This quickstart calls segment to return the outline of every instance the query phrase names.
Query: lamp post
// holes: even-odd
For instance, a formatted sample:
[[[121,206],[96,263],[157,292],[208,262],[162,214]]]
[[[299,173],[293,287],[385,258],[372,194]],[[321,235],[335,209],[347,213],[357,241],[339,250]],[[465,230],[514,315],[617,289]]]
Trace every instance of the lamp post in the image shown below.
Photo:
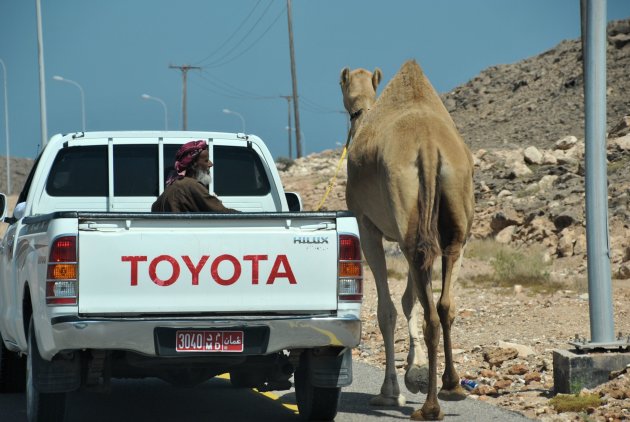
[[[299,131],[302,143],[303,149],[303,156],[305,156],[307,155],[306,148],[306,138],[302,130]],[[296,128],[292,128],[288,126],[285,126],[285,130],[290,131],[296,132]]]
[[[75,86],[80,90],[81,98],[82,120],[82,128],[83,132],[85,132],[86,126],[85,114],[85,110],[84,91],[80,84],[79,84],[75,81],[61,77],[61,76],[56,75],[52,77],[54,80],[59,81],[65,82],[71,84]]]
[[[2,59],[0,59],[0,64],[3,69],[4,93],[4,104],[5,126],[6,153],[6,167],[7,189],[7,195],[11,195],[11,182],[10,169],[9,134],[8,106],[7,81],[7,74],[5,65]]]
[[[228,114],[232,114],[236,115],[241,119],[242,125],[242,132],[245,133],[245,120],[241,114],[237,112],[227,109],[222,109],[223,113]]]
[[[168,120],[167,107],[164,101],[160,98],[151,96],[147,94],[143,94],[142,93],[141,98],[147,100],[152,100],[158,102],[162,105],[164,112],[164,129],[168,131]]]

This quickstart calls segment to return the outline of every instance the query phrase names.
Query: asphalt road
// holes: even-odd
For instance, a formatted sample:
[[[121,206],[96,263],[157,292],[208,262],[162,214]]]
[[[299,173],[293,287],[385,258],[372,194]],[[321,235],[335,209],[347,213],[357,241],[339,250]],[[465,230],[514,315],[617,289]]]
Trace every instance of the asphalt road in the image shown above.
[[[174,387],[158,379],[128,380],[113,380],[110,394],[88,393],[84,392],[68,394],[66,422],[144,422],[182,422],[223,421],[237,422],[256,421],[299,421],[294,391],[259,393],[250,389],[234,389],[227,379],[215,378],[199,386],[192,388]],[[339,422],[388,421],[408,420],[411,413],[423,403],[424,395],[413,395],[407,392],[407,405],[399,408],[375,408],[368,404],[369,398],[379,391],[384,372],[369,365],[354,362],[354,383],[343,390],[339,411],[335,421]],[[521,422],[530,420],[521,415],[498,408],[476,400],[469,399],[459,402],[441,402],[445,416],[445,421],[492,421]],[[21,394],[0,395],[0,422],[26,422],[25,396]]]

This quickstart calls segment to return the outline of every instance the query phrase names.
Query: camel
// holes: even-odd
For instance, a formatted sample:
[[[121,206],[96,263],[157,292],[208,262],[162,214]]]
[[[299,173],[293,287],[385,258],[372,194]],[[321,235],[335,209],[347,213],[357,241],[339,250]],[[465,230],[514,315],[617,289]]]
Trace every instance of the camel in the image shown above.
[[[375,279],[378,298],[377,318],[384,341],[386,357],[385,377],[379,394],[371,399],[371,405],[402,406],[407,401],[400,392],[395,370],[394,330],[397,313],[389,292],[383,238],[397,242],[409,265],[407,285],[402,298],[402,308],[407,319],[410,338],[405,384],[410,393],[421,391],[427,395],[424,405],[410,416],[414,420],[442,420],[444,415],[439,406],[437,390],[437,350],[440,339],[440,325],[443,332],[445,366],[439,398],[445,400],[462,400],[467,394],[461,386],[452,359],[451,326],[456,315],[452,294],[452,284],[457,278],[465,245],[470,233],[474,208],[472,156],[444,105],[416,61],[410,60],[404,64],[376,100],[376,91],[383,74],[378,68],[373,72],[363,69],[342,69],[340,82],[344,105],[351,118],[350,134],[352,141],[348,149],[346,198],[348,209],[354,212],[358,220],[362,250]],[[442,273],[442,291],[436,307],[433,298],[431,276],[433,261],[441,255]],[[418,325],[419,303],[424,311],[423,332],[428,358],[428,366],[420,342]]]

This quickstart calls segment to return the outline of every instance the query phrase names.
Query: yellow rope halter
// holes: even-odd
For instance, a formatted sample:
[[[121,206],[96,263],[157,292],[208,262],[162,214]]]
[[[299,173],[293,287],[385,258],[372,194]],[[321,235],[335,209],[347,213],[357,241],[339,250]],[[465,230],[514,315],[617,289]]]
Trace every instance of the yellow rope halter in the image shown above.
[[[345,158],[347,151],[347,146],[344,146],[341,157],[339,161],[334,175],[329,181],[324,195],[321,201],[317,207],[316,207],[315,211],[319,211],[323,205],[336,182],[337,176],[340,169],[342,163]]]

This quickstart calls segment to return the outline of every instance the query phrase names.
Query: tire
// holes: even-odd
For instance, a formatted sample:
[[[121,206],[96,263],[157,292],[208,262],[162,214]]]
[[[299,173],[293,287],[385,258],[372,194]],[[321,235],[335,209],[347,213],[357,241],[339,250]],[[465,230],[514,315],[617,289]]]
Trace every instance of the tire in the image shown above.
[[[25,391],[26,363],[26,359],[11,351],[6,348],[0,333],[0,393],[21,393]]]
[[[62,422],[65,415],[65,409],[66,393],[42,393],[38,391],[35,385],[35,380],[38,375],[38,367],[44,363],[39,353],[35,335],[34,325],[32,319],[29,325],[28,342],[28,352],[26,366],[26,394],[27,420],[30,422]]]
[[[303,363],[298,367],[294,375],[297,405],[301,419],[307,421],[332,421],[336,417],[341,394],[341,387],[333,388],[325,388],[313,386],[310,379],[308,367],[305,364],[306,360],[302,360]]]

